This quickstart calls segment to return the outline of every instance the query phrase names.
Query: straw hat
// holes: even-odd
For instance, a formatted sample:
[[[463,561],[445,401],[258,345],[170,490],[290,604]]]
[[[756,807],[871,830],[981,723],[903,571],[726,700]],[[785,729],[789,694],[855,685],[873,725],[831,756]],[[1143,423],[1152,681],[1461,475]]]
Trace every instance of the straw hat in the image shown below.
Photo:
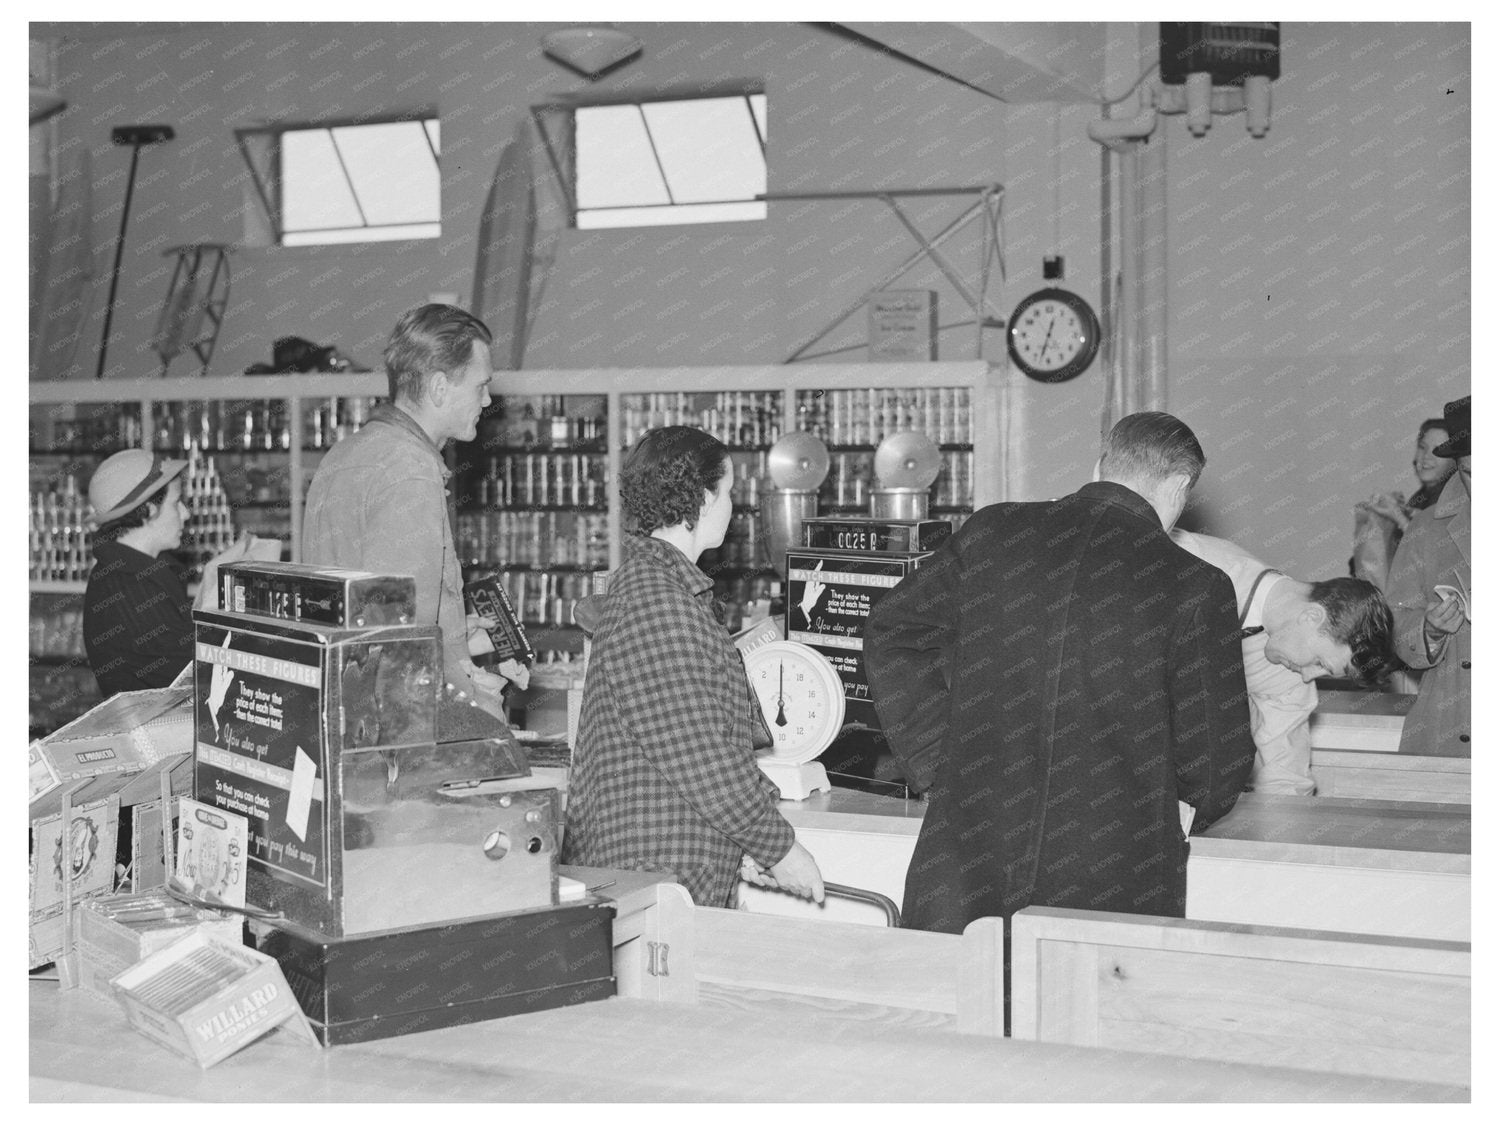
[[[88,497],[94,512],[92,519],[95,527],[104,525],[126,514],[164,488],[187,467],[187,461],[158,458],[148,451],[135,449],[119,452],[106,459],[95,472],[88,486]]]

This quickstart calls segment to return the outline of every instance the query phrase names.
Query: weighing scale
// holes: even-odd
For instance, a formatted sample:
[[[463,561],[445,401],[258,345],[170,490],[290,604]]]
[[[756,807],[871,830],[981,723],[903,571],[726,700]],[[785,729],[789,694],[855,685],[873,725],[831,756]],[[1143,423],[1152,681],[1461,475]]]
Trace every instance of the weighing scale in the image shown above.
[[[825,768],[814,759],[826,749],[842,729],[845,713],[844,688],[831,663],[820,652],[800,642],[777,640],[753,649],[744,655],[748,676],[773,740],[772,751],[758,759],[761,770],[778,786],[784,799],[802,800],[814,793],[832,789]]]

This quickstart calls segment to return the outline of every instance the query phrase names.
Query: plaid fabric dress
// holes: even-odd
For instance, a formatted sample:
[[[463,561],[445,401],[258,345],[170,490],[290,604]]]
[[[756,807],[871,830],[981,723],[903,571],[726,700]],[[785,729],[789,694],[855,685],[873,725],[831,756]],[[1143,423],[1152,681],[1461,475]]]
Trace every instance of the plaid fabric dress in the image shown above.
[[[744,853],[766,867],[780,861],[795,842],[792,828],[776,809],[779,790],[759,771],[751,744],[751,696],[740,655],[712,610],[712,582],[676,548],[661,540],[631,535],[627,541],[625,561],[611,579],[589,660],[568,802],[564,863],[673,872],[699,906],[728,906]]]

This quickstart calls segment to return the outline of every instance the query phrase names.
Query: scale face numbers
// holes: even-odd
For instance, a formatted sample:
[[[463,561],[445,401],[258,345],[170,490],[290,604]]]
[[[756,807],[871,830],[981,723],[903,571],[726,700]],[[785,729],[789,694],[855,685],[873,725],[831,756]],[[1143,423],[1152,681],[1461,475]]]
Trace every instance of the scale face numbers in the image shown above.
[[[775,641],[752,650],[745,658],[748,675],[775,744],[764,756],[780,762],[800,764],[812,761],[831,744],[843,725],[845,709],[843,685],[831,663],[819,651],[798,642]]]
[[[1013,312],[1008,331],[1008,348],[1011,358],[1026,375],[1042,382],[1061,382],[1078,375],[1089,366],[1099,349],[1101,334],[1097,319],[1086,300],[1067,290],[1053,288],[1040,290],[1023,299]]]

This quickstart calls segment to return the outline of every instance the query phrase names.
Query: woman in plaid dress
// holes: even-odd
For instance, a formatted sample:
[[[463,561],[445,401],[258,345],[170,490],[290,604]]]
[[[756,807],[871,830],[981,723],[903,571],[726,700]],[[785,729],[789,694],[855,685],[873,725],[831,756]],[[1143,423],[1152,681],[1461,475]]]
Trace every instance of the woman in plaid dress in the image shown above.
[[[695,565],[700,553],[722,543],[732,512],[732,473],[726,446],[701,430],[676,425],[646,432],[628,455],[621,471],[621,498],[631,529],[620,568],[612,575],[592,640],[568,805],[564,863],[673,873],[699,906],[730,907],[743,858],[754,861],[758,882],[822,902],[823,886],[818,867],[775,806],[780,792],[758,769],[752,745],[752,707],[756,707],[740,656],[713,609],[712,580]]]

